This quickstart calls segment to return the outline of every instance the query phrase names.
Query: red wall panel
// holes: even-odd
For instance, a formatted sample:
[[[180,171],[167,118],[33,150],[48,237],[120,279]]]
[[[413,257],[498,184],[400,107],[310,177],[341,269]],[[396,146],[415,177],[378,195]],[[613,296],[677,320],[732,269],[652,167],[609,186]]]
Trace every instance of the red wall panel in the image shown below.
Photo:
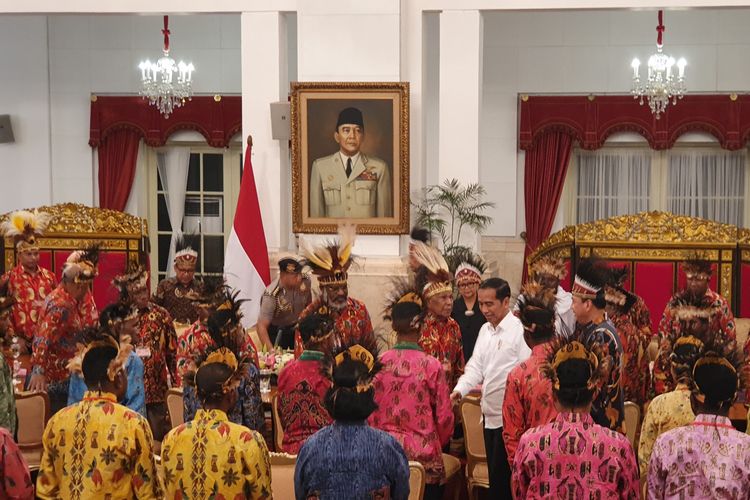
[[[658,325],[666,305],[674,292],[674,262],[634,262],[635,271],[633,276],[634,288],[634,292],[643,298],[650,311],[651,316],[652,332],[656,333]]]

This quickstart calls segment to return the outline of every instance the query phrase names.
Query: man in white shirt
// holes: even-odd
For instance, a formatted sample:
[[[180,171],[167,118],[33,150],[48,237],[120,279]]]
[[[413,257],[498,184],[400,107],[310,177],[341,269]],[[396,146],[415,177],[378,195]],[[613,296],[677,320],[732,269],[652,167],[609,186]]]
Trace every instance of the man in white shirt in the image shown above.
[[[489,278],[482,283],[478,291],[479,306],[487,321],[480,330],[473,354],[466,365],[464,374],[459,379],[451,395],[452,401],[457,402],[478,384],[482,384],[482,393],[481,406],[484,422],[484,436],[488,465],[490,489],[488,498],[496,499],[511,498],[510,471],[502,435],[502,408],[508,374],[516,365],[530,356],[531,351],[524,341],[522,324],[518,318],[510,312],[510,288],[507,282],[500,278]]]

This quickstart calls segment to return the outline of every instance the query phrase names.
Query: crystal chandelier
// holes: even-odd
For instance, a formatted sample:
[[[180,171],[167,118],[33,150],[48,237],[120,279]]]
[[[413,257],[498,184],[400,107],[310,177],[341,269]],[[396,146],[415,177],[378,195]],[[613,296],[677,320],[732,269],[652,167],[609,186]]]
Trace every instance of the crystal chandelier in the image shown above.
[[[168,16],[164,15],[164,27],[162,31],[164,38],[163,56],[154,63],[149,60],[143,61],[138,66],[141,71],[142,86],[139,94],[148,99],[150,103],[158,108],[165,118],[169,118],[175,108],[179,108],[184,104],[186,99],[190,100],[193,94],[191,85],[194,68],[193,63],[177,62],[169,56],[169,41]],[[175,72],[177,75],[177,82],[173,82]]]
[[[665,28],[662,21],[663,17],[663,10],[658,10],[657,40],[657,52],[649,57],[647,79],[642,85],[639,71],[640,61],[635,57],[631,64],[633,71],[633,84],[631,92],[635,99],[639,99],[642,106],[646,96],[650,108],[657,120],[672,100],[672,105],[676,105],[678,98],[682,99],[687,91],[684,79],[685,68],[687,63],[685,59],[681,58],[677,61],[672,57],[663,53],[663,47],[662,38]],[[675,64],[677,72],[675,75]]]

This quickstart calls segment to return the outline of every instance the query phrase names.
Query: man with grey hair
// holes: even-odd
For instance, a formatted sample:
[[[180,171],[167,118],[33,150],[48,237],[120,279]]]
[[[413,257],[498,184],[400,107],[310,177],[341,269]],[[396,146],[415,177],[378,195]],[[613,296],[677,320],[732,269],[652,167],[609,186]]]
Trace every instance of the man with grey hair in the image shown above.
[[[97,274],[98,248],[91,248],[86,250],[73,252],[64,264],[61,283],[47,297],[40,311],[39,326],[34,336],[32,347],[32,375],[27,388],[32,391],[46,391],[49,397],[52,415],[67,405],[69,376],[67,364],[76,353],[79,333],[85,328],[94,327],[98,324],[98,312],[91,293],[91,286],[94,278]]]

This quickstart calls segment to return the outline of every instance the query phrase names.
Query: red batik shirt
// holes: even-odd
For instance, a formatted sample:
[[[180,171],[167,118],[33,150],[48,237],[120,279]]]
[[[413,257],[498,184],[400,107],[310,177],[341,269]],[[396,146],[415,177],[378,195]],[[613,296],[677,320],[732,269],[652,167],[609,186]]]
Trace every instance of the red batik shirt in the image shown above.
[[[331,386],[331,381],[321,373],[321,362],[324,353],[317,351],[305,350],[299,358],[288,363],[282,370],[278,378],[278,411],[283,431],[282,452],[296,455],[308,437],[332,422],[331,418],[323,403],[326,393]]]
[[[509,463],[512,467],[515,454],[521,437],[527,430],[552,422],[558,413],[553,400],[551,381],[543,375],[541,368],[547,361],[549,344],[541,344],[533,347],[529,358],[519,364],[508,373],[502,411],[503,423],[503,439],[507,453]]]
[[[174,378],[176,373],[176,336],[171,316],[166,309],[153,303],[149,303],[146,308],[139,312],[136,337],[133,341],[136,348],[136,354],[144,361],[144,378],[145,400],[147,404],[164,402],[166,393],[169,387],[168,374]]]
[[[37,273],[33,274],[29,273],[19,264],[8,273],[8,295],[14,298],[15,302],[12,308],[12,326],[15,334],[30,342],[33,338],[37,328],[40,312],[46,298],[57,286],[57,281],[53,273],[42,267],[38,267]]]
[[[640,329],[632,322],[632,316],[628,313],[619,313],[609,316],[619,336],[623,348],[622,367],[622,388],[625,400],[634,402],[641,406],[645,403],[650,382],[649,364],[647,349],[651,339],[651,329]]]
[[[33,339],[32,348],[32,365],[35,370],[42,369],[46,378],[47,383],[60,382],[67,379],[69,375],[67,364],[77,351],[78,335],[84,328],[98,326],[98,313],[93,298],[89,292],[80,302],[75,301],[71,295],[66,292],[63,286],[59,285],[48,296],[41,310],[38,329]]]
[[[422,351],[416,343],[399,343],[381,356],[383,367],[374,380],[374,394],[378,408],[369,418],[370,426],[390,433],[402,446],[409,460],[418,461],[425,467],[427,484],[440,484],[445,474],[442,453],[442,448],[448,441],[453,433],[454,421],[450,392],[442,365],[438,360]]]
[[[449,385],[454,388],[458,380],[463,373],[465,364],[460,328],[457,322],[451,317],[441,317],[428,312],[423,321],[420,333],[419,346],[428,354],[436,358],[443,366],[450,365],[451,372],[448,377]]]
[[[659,352],[653,368],[653,383],[655,396],[673,390],[676,384],[671,375],[671,365],[669,359],[673,344],[677,338],[681,336],[681,328],[680,321],[673,317],[673,299],[667,304],[658,328]],[[712,310],[711,326],[719,330],[716,340],[721,346],[731,342],[736,342],[736,328],[733,314],[726,299],[709,288],[704,296],[704,304]]]
[[[213,346],[214,344],[206,325],[202,322],[199,319],[177,336],[176,363],[176,371],[174,385],[178,387],[183,385],[183,378],[187,372],[196,368],[195,362],[208,348]],[[257,368],[259,366],[257,350],[250,336],[246,335],[242,343],[240,357],[249,357]]]
[[[334,321],[333,339],[332,343],[334,350],[339,347],[345,345],[365,339],[369,342],[374,342],[374,334],[372,325],[369,314],[364,303],[349,296],[347,300],[347,305],[342,311],[338,312],[331,310],[330,313]],[[306,307],[299,317],[300,321],[307,316],[318,310],[321,306],[320,300],[316,300]],[[295,357],[299,358],[303,351],[303,345],[299,330],[298,328],[295,332],[294,349]]]

